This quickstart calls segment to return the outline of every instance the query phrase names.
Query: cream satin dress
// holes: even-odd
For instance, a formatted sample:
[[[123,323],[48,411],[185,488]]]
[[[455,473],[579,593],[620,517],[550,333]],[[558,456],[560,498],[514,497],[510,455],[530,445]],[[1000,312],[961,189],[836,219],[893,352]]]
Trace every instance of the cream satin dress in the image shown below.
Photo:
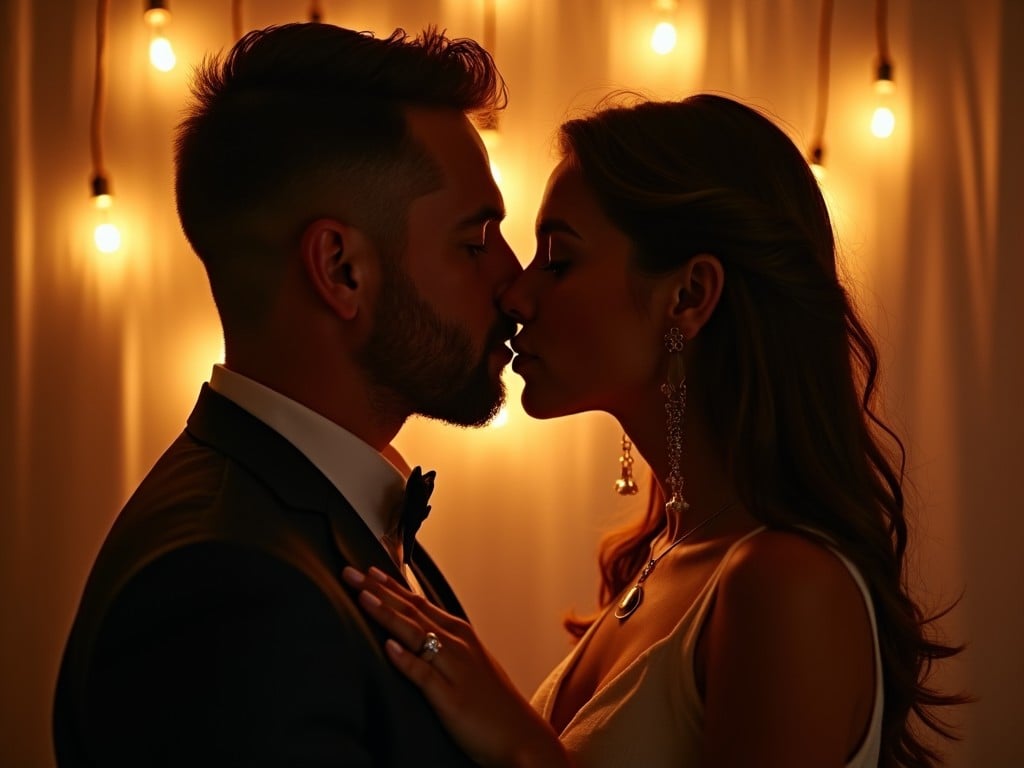
[[[607,768],[673,766],[697,766],[701,749],[703,706],[697,689],[694,672],[695,646],[726,563],[740,544],[765,529],[760,527],[732,544],[695,601],[668,636],[653,645],[595,693],[593,697],[581,707],[559,737],[580,768]],[[875,673],[875,697],[870,724],[863,741],[846,768],[875,768],[878,763],[881,735],[883,700],[882,669],[875,613],[867,585],[853,564],[834,550],[829,549],[844,563],[860,590],[870,617],[874,641]],[[566,658],[539,687],[531,702],[549,723],[556,696],[568,672],[585,649],[599,622],[607,619],[610,609],[592,626]]]

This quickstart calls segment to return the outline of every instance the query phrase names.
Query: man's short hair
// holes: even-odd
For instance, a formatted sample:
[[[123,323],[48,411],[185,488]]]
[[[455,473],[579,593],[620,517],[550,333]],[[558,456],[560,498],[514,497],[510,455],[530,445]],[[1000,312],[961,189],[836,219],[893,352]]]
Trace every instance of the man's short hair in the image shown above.
[[[320,217],[333,217],[365,230],[386,253],[398,252],[404,240],[405,213],[411,200],[440,186],[440,176],[427,151],[410,137],[404,113],[406,107],[444,108],[484,116],[505,106],[506,88],[488,53],[472,39],[452,40],[433,28],[412,39],[400,29],[385,39],[325,24],[297,23],[253,31],[244,36],[225,57],[210,56],[199,66],[192,85],[194,100],[177,132],[175,189],[178,212],[185,235],[207,269],[220,314],[250,314],[266,300],[275,275],[308,223]]]

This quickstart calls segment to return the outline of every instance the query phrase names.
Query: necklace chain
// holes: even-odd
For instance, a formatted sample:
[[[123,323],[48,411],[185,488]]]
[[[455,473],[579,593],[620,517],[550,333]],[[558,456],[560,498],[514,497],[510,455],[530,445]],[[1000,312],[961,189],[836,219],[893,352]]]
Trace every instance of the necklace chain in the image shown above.
[[[616,619],[624,620],[637,610],[642,600],[643,594],[643,585],[658,563],[663,558],[674,548],[722,514],[735,506],[738,502],[734,501],[723,506],[675,539],[656,557],[651,557],[642,570],[635,584],[627,592],[618,605],[615,612]],[[653,541],[652,543],[652,554],[653,556]]]

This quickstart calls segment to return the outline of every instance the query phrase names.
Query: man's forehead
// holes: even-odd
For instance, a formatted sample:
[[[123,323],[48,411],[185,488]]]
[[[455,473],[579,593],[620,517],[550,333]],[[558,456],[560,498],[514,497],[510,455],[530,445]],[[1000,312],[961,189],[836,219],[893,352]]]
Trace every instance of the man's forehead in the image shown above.
[[[429,155],[440,176],[440,186],[423,197],[426,205],[444,218],[436,224],[457,229],[477,228],[489,221],[500,220],[505,216],[502,197],[492,177],[486,151],[478,133],[464,114],[456,110],[442,109],[408,108],[407,112],[410,133]],[[442,205],[446,211],[442,214],[439,209]]]

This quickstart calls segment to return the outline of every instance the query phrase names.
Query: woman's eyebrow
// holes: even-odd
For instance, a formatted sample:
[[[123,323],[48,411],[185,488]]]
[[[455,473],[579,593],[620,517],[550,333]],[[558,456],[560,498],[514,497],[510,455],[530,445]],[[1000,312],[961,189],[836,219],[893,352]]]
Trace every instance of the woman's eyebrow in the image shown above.
[[[566,222],[564,220],[556,218],[546,218],[539,221],[536,228],[536,233],[538,236],[552,234],[558,232],[567,234],[577,239],[583,240],[581,235]]]

